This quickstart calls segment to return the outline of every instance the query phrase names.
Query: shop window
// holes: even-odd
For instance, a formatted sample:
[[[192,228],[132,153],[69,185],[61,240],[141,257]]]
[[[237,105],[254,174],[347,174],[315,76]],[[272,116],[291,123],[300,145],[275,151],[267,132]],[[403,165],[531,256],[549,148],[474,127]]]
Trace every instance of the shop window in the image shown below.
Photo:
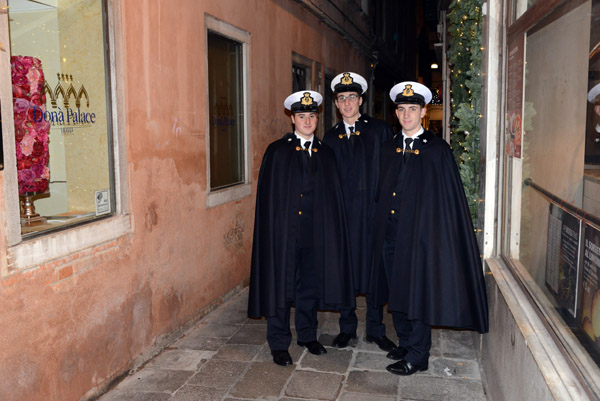
[[[209,133],[208,144],[208,189],[209,195],[207,201],[208,206],[214,206],[249,194],[248,140],[247,76],[247,59],[249,34],[214,18],[206,16],[207,34],[208,118]]]
[[[600,87],[600,0],[566,2],[549,13],[541,11],[537,20],[522,32],[509,32],[508,39],[507,91],[505,133],[505,199],[503,241],[503,255],[534,299],[567,355],[571,357],[582,379],[597,396],[600,390],[596,382],[600,374],[600,236],[600,142],[600,132]],[[538,8],[531,6],[532,15],[544,5],[541,1]]]
[[[5,147],[4,152],[15,152],[4,160],[16,161],[17,186],[13,189],[19,193],[21,233],[23,239],[113,215],[116,209],[115,199],[112,124],[107,42],[105,4],[101,0],[82,2],[61,0],[47,1],[9,0],[8,5],[10,64],[13,103],[14,131],[9,130],[15,146]]]
[[[120,21],[118,8],[113,10],[112,1],[90,0],[85,2],[69,0],[10,0],[7,7],[1,8],[0,29],[0,61],[1,129],[4,169],[2,173],[3,191],[2,207],[6,222],[3,233],[6,240],[9,263],[0,274],[8,274],[35,266],[117,238],[132,230],[128,214],[128,179],[125,154],[124,130],[120,129],[123,92],[120,51]]]

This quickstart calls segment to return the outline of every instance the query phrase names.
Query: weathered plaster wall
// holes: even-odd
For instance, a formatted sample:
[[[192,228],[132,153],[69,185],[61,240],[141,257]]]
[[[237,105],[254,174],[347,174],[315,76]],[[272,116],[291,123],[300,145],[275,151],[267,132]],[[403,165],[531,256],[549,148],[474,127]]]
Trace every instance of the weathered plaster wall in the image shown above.
[[[231,0],[162,2],[145,0],[129,0],[118,3],[121,23],[117,40],[121,42],[124,77],[117,84],[124,85],[124,113],[129,179],[131,233],[117,239],[22,272],[4,275],[0,280],[0,400],[78,400],[99,393],[114,379],[168,343],[181,327],[199,317],[224,295],[248,282],[254,212],[254,195],[210,209],[206,209],[206,61],[204,15],[210,14],[250,33],[250,110],[252,178],[254,189],[262,155],[267,145],[291,127],[281,103],[291,91],[291,51],[312,59],[333,70],[350,69],[364,73],[367,65],[362,56],[295,2],[280,0]],[[3,234],[0,239],[1,272],[7,272],[7,247]],[[4,209],[0,207],[0,224],[6,228]]]

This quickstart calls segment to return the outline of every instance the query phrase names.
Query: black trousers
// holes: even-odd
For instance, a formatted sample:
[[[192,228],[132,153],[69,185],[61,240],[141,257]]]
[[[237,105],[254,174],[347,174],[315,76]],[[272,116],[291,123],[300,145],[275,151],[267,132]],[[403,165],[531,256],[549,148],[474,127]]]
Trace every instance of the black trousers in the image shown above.
[[[313,257],[313,251],[312,247],[297,247],[296,252],[296,260],[295,281],[296,285],[294,302],[295,306],[295,327],[298,341],[305,342],[313,341],[317,339],[317,287],[315,281],[315,267]],[[292,302],[290,302],[283,308],[278,308],[275,316],[267,318],[267,340],[271,350],[287,350],[291,344],[292,336],[290,325],[290,311]]]
[[[367,295],[366,299],[367,301],[366,324],[366,335],[377,338],[386,335],[385,326],[383,323],[383,306],[374,306]],[[350,309],[342,309],[340,312],[339,324],[340,328],[340,332],[351,335],[355,335],[357,330],[358,320],[354,307]]]
[[[431,326],[419,320],[409,320],[405,313],[392,311],[394,326],[399,339],[399,346],[405,348],[408,352],[404,358],[407,361],[420,366],[426,366],[428,363],[432,343],[431,338]]]
[[[399,346],[405,348],[408,352],[404,359],[413,364],[423,366],[427,365],[430,354],[431,344],[431,326],[419,320],[413,319],[408,319],[407,314],[399,311],[392,311],[394,326],[399,339]],[[390,279],[393,266],[394,255],[396,243],[397,221],[394,217],[390,217],[387,222],[382,259],[390,291],[394,291],[393,284]]]

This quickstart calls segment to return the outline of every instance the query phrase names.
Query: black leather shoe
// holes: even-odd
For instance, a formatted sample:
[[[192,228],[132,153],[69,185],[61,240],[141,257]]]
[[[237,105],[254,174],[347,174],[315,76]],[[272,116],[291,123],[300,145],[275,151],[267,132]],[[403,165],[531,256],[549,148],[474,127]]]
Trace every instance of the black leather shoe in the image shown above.
[[[339,333],[333,341],[331,346],[338,348],[344,348],[348,346],[351,341],[356,339],[357,338],[356,334],[353,334]]]
[[[291,356],[287,350],[272,350],[271,353],[273,357],[273,362],[276,364],[281,366],[285,366],[292,365],[293,362]]]
[[[315,355],[320,355],[325,354],[328,352],[326,350],[318,341],[314,340],[314,341],[305,342],[297,341],[297,344],[300,346],[306,347],[310,353],[314,354]]]
[[[380,349],[384,351],[389,352],[393,351],[396,347],[394,343],[385,336],[378,337],[374,337],[366,335],[366,342],[369,343],[376,343]]]
[[[402,347],[397,347],[386,355],[387,358],[394,360],[401,360],[405,357],[408,352],[408,350]]]
[[[413,364],[405,360],[402,360],[387,366],[385,369],[394,374],[405,376],[411,375],[419,371],[425,371],[429,368],[427,364],[423,366]]]

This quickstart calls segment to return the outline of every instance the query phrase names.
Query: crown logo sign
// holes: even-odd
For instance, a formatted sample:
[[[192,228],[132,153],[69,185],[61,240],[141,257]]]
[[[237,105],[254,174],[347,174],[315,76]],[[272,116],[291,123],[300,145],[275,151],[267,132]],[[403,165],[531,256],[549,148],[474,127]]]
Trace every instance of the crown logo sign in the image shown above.
[[[411,84],[407,84],[404,89],[402,93],[402,97],[403,96],[407,97],[414,96],[414,91]]]
[[[60,97],[62,97],[64,107],[68,109],[70,98],[73,97],[75,101],[75,105],[78,109],[80,107],[82,98],[85,97],[87,108],[90,105],[88,92],[82,84],[78,91],[77,91],[73,85],[73,75],[57,73],[58,82],[53,91],[47,80],[44,83],[44,92],[50,97],[52,108],[57,108],[57,102]]]
[[[304,95],[301,100],[301,104],[305,106],[309,106],[313,104],[313,98],[311,97],[309,92],[305,92]]]
[[[351,76],[350,78],[350,73],[344,73],[342,78],[341,79],[341,84],[345,85],[349,85],[353,83],[353,80]]]

